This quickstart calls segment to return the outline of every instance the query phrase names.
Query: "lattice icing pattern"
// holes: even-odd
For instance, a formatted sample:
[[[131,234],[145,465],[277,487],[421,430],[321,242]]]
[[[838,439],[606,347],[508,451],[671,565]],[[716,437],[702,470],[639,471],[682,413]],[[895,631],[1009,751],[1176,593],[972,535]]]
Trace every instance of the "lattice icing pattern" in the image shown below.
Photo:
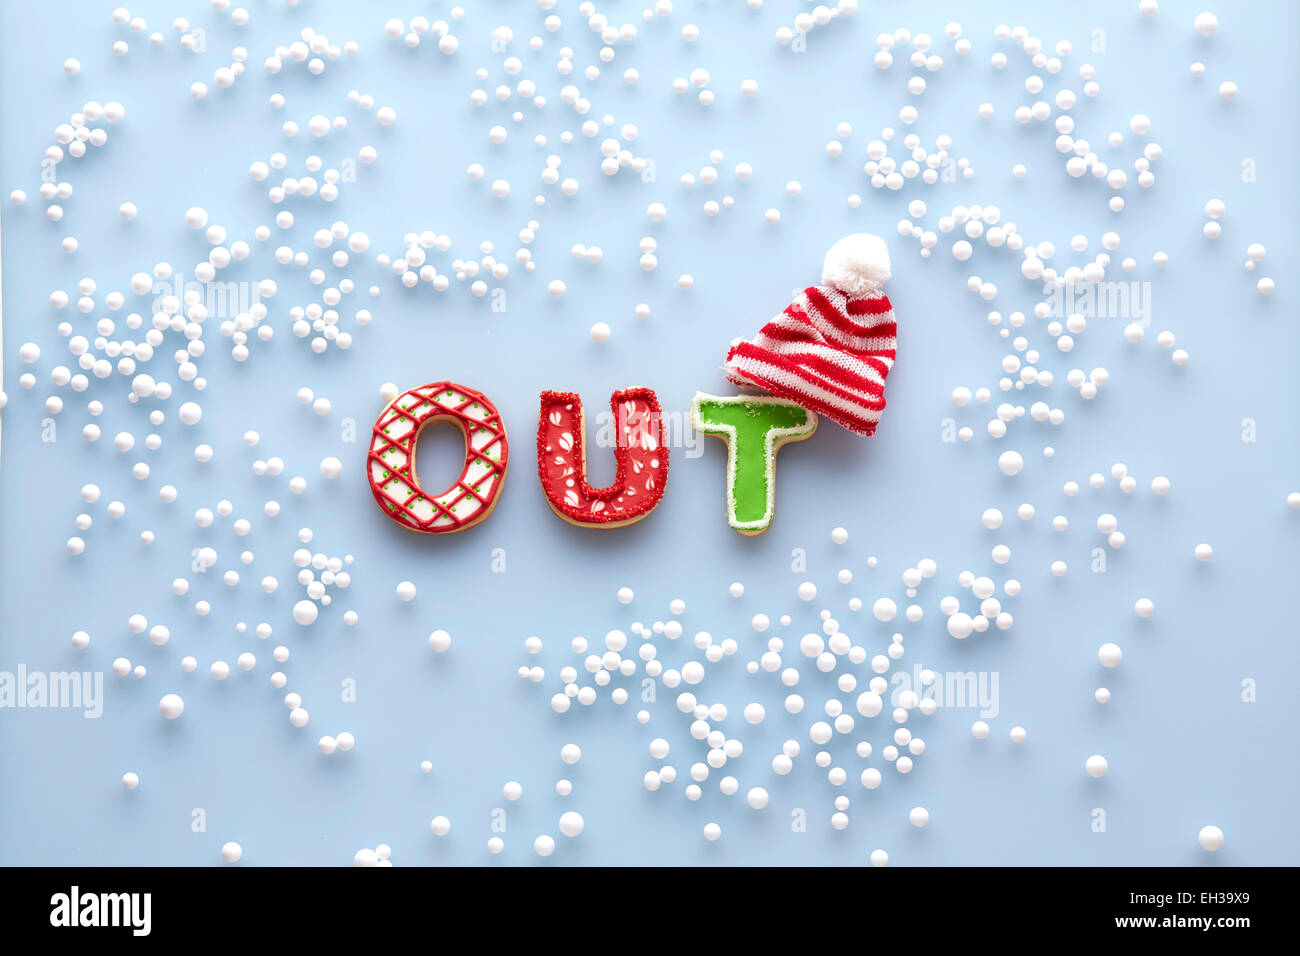
[[[395,398],[380,416],[374,427],[368,457],[368,472],[372,490],[381,508],[403,526],[421,532],[436,533],[460,531],[484,519],[492,509],[503,484],[508,464],[508,444],[503,422],[497,408],[479,391],[448,382],[440,382],[413,388]],[[464,470],[455,484],[440,493],[429,495],[420,486],[415,471],[415,448],[422,428],[436,421],[448,421],[460,429],[466,438],[466,457]]]

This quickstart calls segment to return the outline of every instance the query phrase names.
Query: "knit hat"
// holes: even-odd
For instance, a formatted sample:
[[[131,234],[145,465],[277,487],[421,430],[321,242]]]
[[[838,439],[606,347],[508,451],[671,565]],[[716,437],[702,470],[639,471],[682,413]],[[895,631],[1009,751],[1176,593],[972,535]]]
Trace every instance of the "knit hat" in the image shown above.
[[[728,351],[724,368],[726,378],[737,385],[754,387],[794,401],[858,434],[872,436],[885,406],[884,385],[896,357],[896,326],[892,305],[880,288],[891,275],[888,251],[882,238],[862,232],[837,241],[825,256],[821,285],[808,287],[779,315],[770,320],[753,339],[737,341]]]

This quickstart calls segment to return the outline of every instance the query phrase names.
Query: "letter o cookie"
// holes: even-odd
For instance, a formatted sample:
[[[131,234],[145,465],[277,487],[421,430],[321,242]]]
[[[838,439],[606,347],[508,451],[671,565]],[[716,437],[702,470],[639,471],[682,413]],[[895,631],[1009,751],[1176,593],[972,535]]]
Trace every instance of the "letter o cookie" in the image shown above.
[[[405,529],[432,534],[458,532],[486,520],[498,501],[508,469],[508,444],[504,423],[495,405],[481,392],[452,382],[438,382],[411,389],[396,397],[380,415],[373,428],[367,459],[369,484],[380,509]],[[428,494],[420,487],[415,469],[417,440],[424,426],[445,421],[455,425],[465,437],[465,466],[457,482],[439,494]]]

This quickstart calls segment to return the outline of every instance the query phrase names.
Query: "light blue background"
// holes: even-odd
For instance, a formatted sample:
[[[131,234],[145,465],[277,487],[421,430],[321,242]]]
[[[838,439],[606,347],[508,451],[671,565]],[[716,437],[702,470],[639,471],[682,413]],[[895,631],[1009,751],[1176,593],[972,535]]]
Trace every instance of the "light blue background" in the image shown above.
[[[1168,2],[1148,21],[1130,0],[1106,3],[877,3],[812,35],[802,56],[771,40],[804,4],[688,3],[669,19],[642,24],[640,3],[607,4],[610,19],[642,30],[590,88],[594,112],[639,125],[638,153],[655,158],[658,182],[600,175],[594,142],[557,139],[580,124],[559,102],[558,46],[574,46],[578,76],[599,46],[569,3],[562,32],[546,35],[534,4],[469,1],[455,58],[384,38],[386,16],[449,16],[446,3],[254,3],[243,31],[202,4],[132,3],[168,41],[159,51],[110,22],[111,3],[5,4],[0,11],[0,183],[32,197],[4,214],[5,409],[0,494],[0,669],[105,669],[119,654],[150,667],[148,679],[106,677],[107,709],[99,721],[66,711],[0,711],[0,863],[216,864],[223,841],[240,841],[248,864],[349,864],[356,849],[391,843],[395,864],[538,863],[530,844],[569,806],[586,816],[586,834],[563,843],[548,864],[860,864],[879,846],[898,864],[1296,864],[1297,518],[1283,499],[1300,485],[1296,437],[1296,88],[1291,65],[1298,10],[1289,2],[1218,5],[1222,28],[1207,42],[1191,31],[1192,5]],[[730,532],[722,516],[723,446],[711,441],[697,460],[673,450],[671,485],[658,512],[634,528],[600,535],[568,528],[543,505],[530,458],[540,389],[576,389],[595,410],[617,386],[650,384],[670,409],[684,411],[695,389],[724,390],[718,366],[729,338],[753,332],[816,275],[826,246],[857,229],[890,238],[901,350],[880,435],[865,442],[831,425],[782,454],[776,526],[758,540]],[[182,220],[195,203],[242,238],[275,213],[245,168],[280,148],[297,164],[314,148],[332,165],[372,141],[381,154],[332,208],[293,199],[295,248],[338,217],[376,241],[348,270],[362,290],[344,304],[376,312],[350,352],[316,356],[289,332],[286,308],[313,295],[301,271],[275,265],[266,248],[222,278],[277,278],[276,338],[239,366],[211,328],[201,426],[183,430],[170,403],[161,453],[114,453],[115,431],[147,432],[147,404],[127,408],[119,376],[67,401],[54,445],[39,441],[50,366],[69,359],[53,328],[59,319],[46,297],[88,275],[106,292],[161,258],[189,272],[207,246]],[[907,667],[998,672],[1001,711],[986,742],[970,738],[971,709],[913,720],[929,749],[906,778],[881,761],[886,785],[868,794],[855,781],[863,764],[841,740],[852,824],[842,833],[828,827],[835,792],[812,762],[806,729],[831,680],[804,665],[805,716],[786,716],[779,682],[743,672],[762,649],[749,617],[792,613],[791,648],[825,606],[875,654],[895,629],[846,610],[849,596],[904,598],[899,573],[929,555],[941,570],[920,592],[927,620],[907,630]],[[964,283],[972,270],[1000,285],[996,309],[1029,311],[1037,297],[1009,252],[923,261],[893,227],[918,196],[937,214],[956,203],[996,203],[1030,240],[1052,239],[1064,269],[1071,234],[1116,230],[1154,289],[1153,327],[1141,347],[1126,346],[1116,320],[1095,319],[1071,356],[1059,356],[1036,321],[1030,336],[1061,383],[1046,396],[1068,416],[1060,430],[1021,419],[999,447],[984,432],[1005,348]],[[486,389],[504,413],[517,460],[489,523],[448,540],[410,536],[379,516],[365,487],[361,446],[339,440],[343,417],[368,430],[385,380],[407,387],[445,377]],[[713,773],[698,804],[682,798],[690,763],[704,756],[664,691],[647,728],[607,700],[557,717],[548,707],[571,637],[663,618],[680,595],[687,637],[660,655],[680,664],[697,629],[740,640],[743,652],[711,672],[700,697],[727,702],[747,752],[724,770],[741,779],[742,796],[722,798]],[[1131,168],[1130,114],[1147,112],[1164,151],[1153,190],[1127,189],[1128,211],[1109,214],[1103,183],[1067,179],[1045,126],[1014,124],[1028,62],[991,36],[996,23],[1025,24],[1046,43],[1073,42],[1061,79],[1079,89],[1078,65],[1094,62],[1103,94],[1074,111],[1103,160]],[[903,25],[932,34],[946,63],[919,102],[924,140],[947,131],[978,173],[973,181],[875,192],[861,172],[865,146],[907,101],[903,55],[887,74],[871,67],[875,34]],[[461,256],[488,238],[507,259],[529,217],[541,219],[535,274],[512,269],[504,314],[462,288],[406,290],[370,260],[414,229],[450,233]],[[77,188],[59,225],[42,216],[39,161],[55,126],[91,98],[127,106],[106,147],[59,170]],[[962,569],[1023,579],[1013,630],[951,641],[936,606]],[[313,549],[356,555],[352,585],[309,631],[292,624],[294,532],[314,528]],[[515,128],[506,105],[469,106],[477,65],[504,79],[489,33],[500,22],[550,105]],[[261,60],[306,24],[363,50],[314,79],[299,68],[268,78]],[[226,520],[204,532],[189,517],[225,496],[253,520],[256,562],[233,593],[219,581],[242,547]],[[313,717],[296,731],[269,680],[271,644],[293,649],[286,671]],[[532,206],[545,156],[554,150],[583,185],[579,198]],[[1115,512],[1129,540],[1102,575],[1087,572],[1097,513]],[[640,783],[653,735],[670,738],[679,781],[651,794]],[[65,553],[85,481],[104,487],[84,557]],[[509,778],[526,789],[509,811],[505,854],[488,856],[490,814]],[[698,64],[710,68],[719,103],[707,110],[669,85]],[[1068,369],[1103,365],[1114,378],[1091,404],[1063,384]],[[355,87],[398,109],[398,125],[384,130],[343,99]],[[1140,491],[1088,490],[1087,475],[1125,461]],[[211,83],[236,43],[250,49],[248,73],[229,91]],[[685,192],[676,179],[724,151],[719,186]],[[206,54],[181,52],[169,20],[182,13],[206,31]],[[17,347],[29,339],[43,346],[37,389],[21,391]],[[309,143],[304,121],[317,111],[351,117],[347,132]],[[173,630],[161,650],[125,630],[135,611]],[[1222,239],[1202,239],[1203,203],[1214,195],[1228,203]],[[948,395],[956,384],[994,388],[990,406],[955,410]],[[206,666],[255,651],[257,670],[215,683]],[[805,746],[792,775],[775,778],[769,760],[790,735]],[[101,442],[79,439],[91,395],[107,397]],[[191,549],[211,542],[223,557],[207,577],[188,573]],[[1006,480],[993,465],[1001,445],[1025,453],[1023,475]],[[1192,355],[1181,370],[1153,342],[1166,327]],[[348,729],[357,749],[323,758],[314,740]],[[301,384],[334,401],[327,419],[294,402]],[[1210,857],[1195,842],[1207,822],[1225,829],[1226,848]],[[275,454],[289,463],[282,479],[254,477],[250,461]],[[658,272],[637,269],[637,239],[660,240]],[[1103,673],[1095,651],[1107,639],[1124,646],[1124,665]],[[942,31],[959,19],[976,49],[957,58]],[[156,702],[168,690],[185,696],[184,718],[162,721]],[[939,440],[947,416],[976,430],[969,445]],[[839,160],[823,152],[840,119],[855,127]],[[755,732],[739,716],[748,699],[765,701],[769,717]],[[424,641],[435,626],[453,633],[452,651],[435,657]],[[326,454],[346,460],[344,477],[326,484],[316,466]],[[1091,752],[1108,755],[1110,775],[1095,782],[1082,769]],[[569,258],[574,242],[603,246],[598,267]],[[271,642],[234,632],[238,621],[274,623]],[[1241,270],[1247,243],[1269,247],[1258,273]],[[467,328],[487,346],[471,354],[446,346]],[[730,192],[736,207],[708,220],[699,206]],[[764,814],[742,802],[754,784],[773,794]],[[997,535],[978,522],[991,504],[1009,516]],[[548,668],[543,686],[515,677],[525,661]],[[1015,556],[1000,574],[987,555],[1002,540]],[[169,344],[158,351],[156,375],[175,381]],[[485,133],[497,121],[511,127],[509,143],[494,148]],[[409,606],[392,595],[406,576],[421,590]],[[794,588],[807,577],[823,595],[804,606]],[[576,768],[557,759],[567,741],[585,748]],[[496,175],[515,186],[506,202],[486,191]],[[586,335],[596,319],[615,329],[604,346]],[[529,633],[547,641],[536,662],[521,651]],[[199,440],[217,449],[209,467],[191,459]],[[1147,622],[1130,610],[1143,594],[1158,606]],[[928,829],[907,824],[913,805],[930,808]],[[450,837],[430,836],[435,813],[453,820]],[[652,199],[670,207],[664,224],[645,220]],[[156,499],[165,481],[182,490],[170,509]],[[1174,482],[1163,500],[1148,491],[1156,473]],[[168,590],[178,573],[195,581],[185,599]],[[289,474],[309,477],[308,495],[288,494]],[[1272,299],[1254,292],[1261,273],[1279,282]],[[1214,89],[1229,77],[1242,92],[1229,104]],[[593,481],[610,479],[609,456],[595,456]],[[198,105],[187,94],[196,78],[214,88]],[[283,585],[268,598],[255,581],[271,572]],[[295,142],[278,134],[287,117],[305,126]],[[128,474],[138,457],[154,466],[145,483]],[[791,572],[793,548],[806,549],[808,573]],[[141,207],[134,223],[115,216],[124,199]],[[116,523],[102,509],[113,497],[129,507]],[[467,183],[464,168],[486,163],[487,181]],[[791,832],[793,809],[808,811],[808,832]],[[1257,681],[1258,703],[1241,702],[1242,680]],[[69,645],[79,627],[93,634],[88,652]],[[563,300],[545,295],[551,277],[569,283]],[[761,93],[742,101],[738,84],[752,75]],[[710,819],[725,829],[716,845],[700,835]],[[1122,152],[1104,145],[1110,129],[1127,132]],[[192,809],[206,811],[207,832],[190,832]],[[1107,833],[1090,830],[1095,807],[1107,810]],[[678,35],[686,21],[702,28],[694,47]],[[1192,558],[1198,541],[1214,544],[1212,563]],[[495,548],[506,549],[508,572],[491,573]],[[215,602],[206,620],[189,610],[200,596]],[[82,242],[72,258],[57,249],[69,232]],[[260,515],[269,497],[285,504],[275,521]],[[1039,509],[1028,524],[1013,516],[1022,500]],[[730,174],[741,159],[755,166],[749,183]],[[988,66],[996,48],[1013,61],[1002,73]],[[559,776],[575,781],[571,798],[553,795]],[[142,775],[138,792],[120,787],[126,769]],[[130,36],[131,55],[115,59],[112,41]],[[784,210],[778,228],[762,224],[768,205]],[[282,114],[265,105],[277,89],[290,101]],[[1058,511],[1072,519],[1064,536],[1048,526]],[[613,599],[622,584],[637,591],[630,608]],[[1029,729],[1023,747],[1007,741],[1012,724]],[[1047,573],[1057,557],[1072,567],[1063,581]],[[255,452],[240,443],[248,427],[263,435]],[[830,544],[834,525],[850,529],[848,546]],[[1104,708],[1091,698],[1100,683],[1115,693]],[[81,58],[81,76],[62,74],[65,57]],[[338,700],[349,677],[360,700]],[[869,735],[879,754],[890,726]]]

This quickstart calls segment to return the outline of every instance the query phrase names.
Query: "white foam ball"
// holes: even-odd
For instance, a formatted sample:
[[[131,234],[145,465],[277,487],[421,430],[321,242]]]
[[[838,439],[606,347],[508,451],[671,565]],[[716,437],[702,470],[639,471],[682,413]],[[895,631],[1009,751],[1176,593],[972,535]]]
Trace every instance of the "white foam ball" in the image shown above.
[[[1225,839],[1223,832],[1219,827],[1211,825],[1207,825],[1200,830],[1198,834],[1198,842],[1203,849],[1210,852],[1214,852],[1220,849],[1223,845]]]

